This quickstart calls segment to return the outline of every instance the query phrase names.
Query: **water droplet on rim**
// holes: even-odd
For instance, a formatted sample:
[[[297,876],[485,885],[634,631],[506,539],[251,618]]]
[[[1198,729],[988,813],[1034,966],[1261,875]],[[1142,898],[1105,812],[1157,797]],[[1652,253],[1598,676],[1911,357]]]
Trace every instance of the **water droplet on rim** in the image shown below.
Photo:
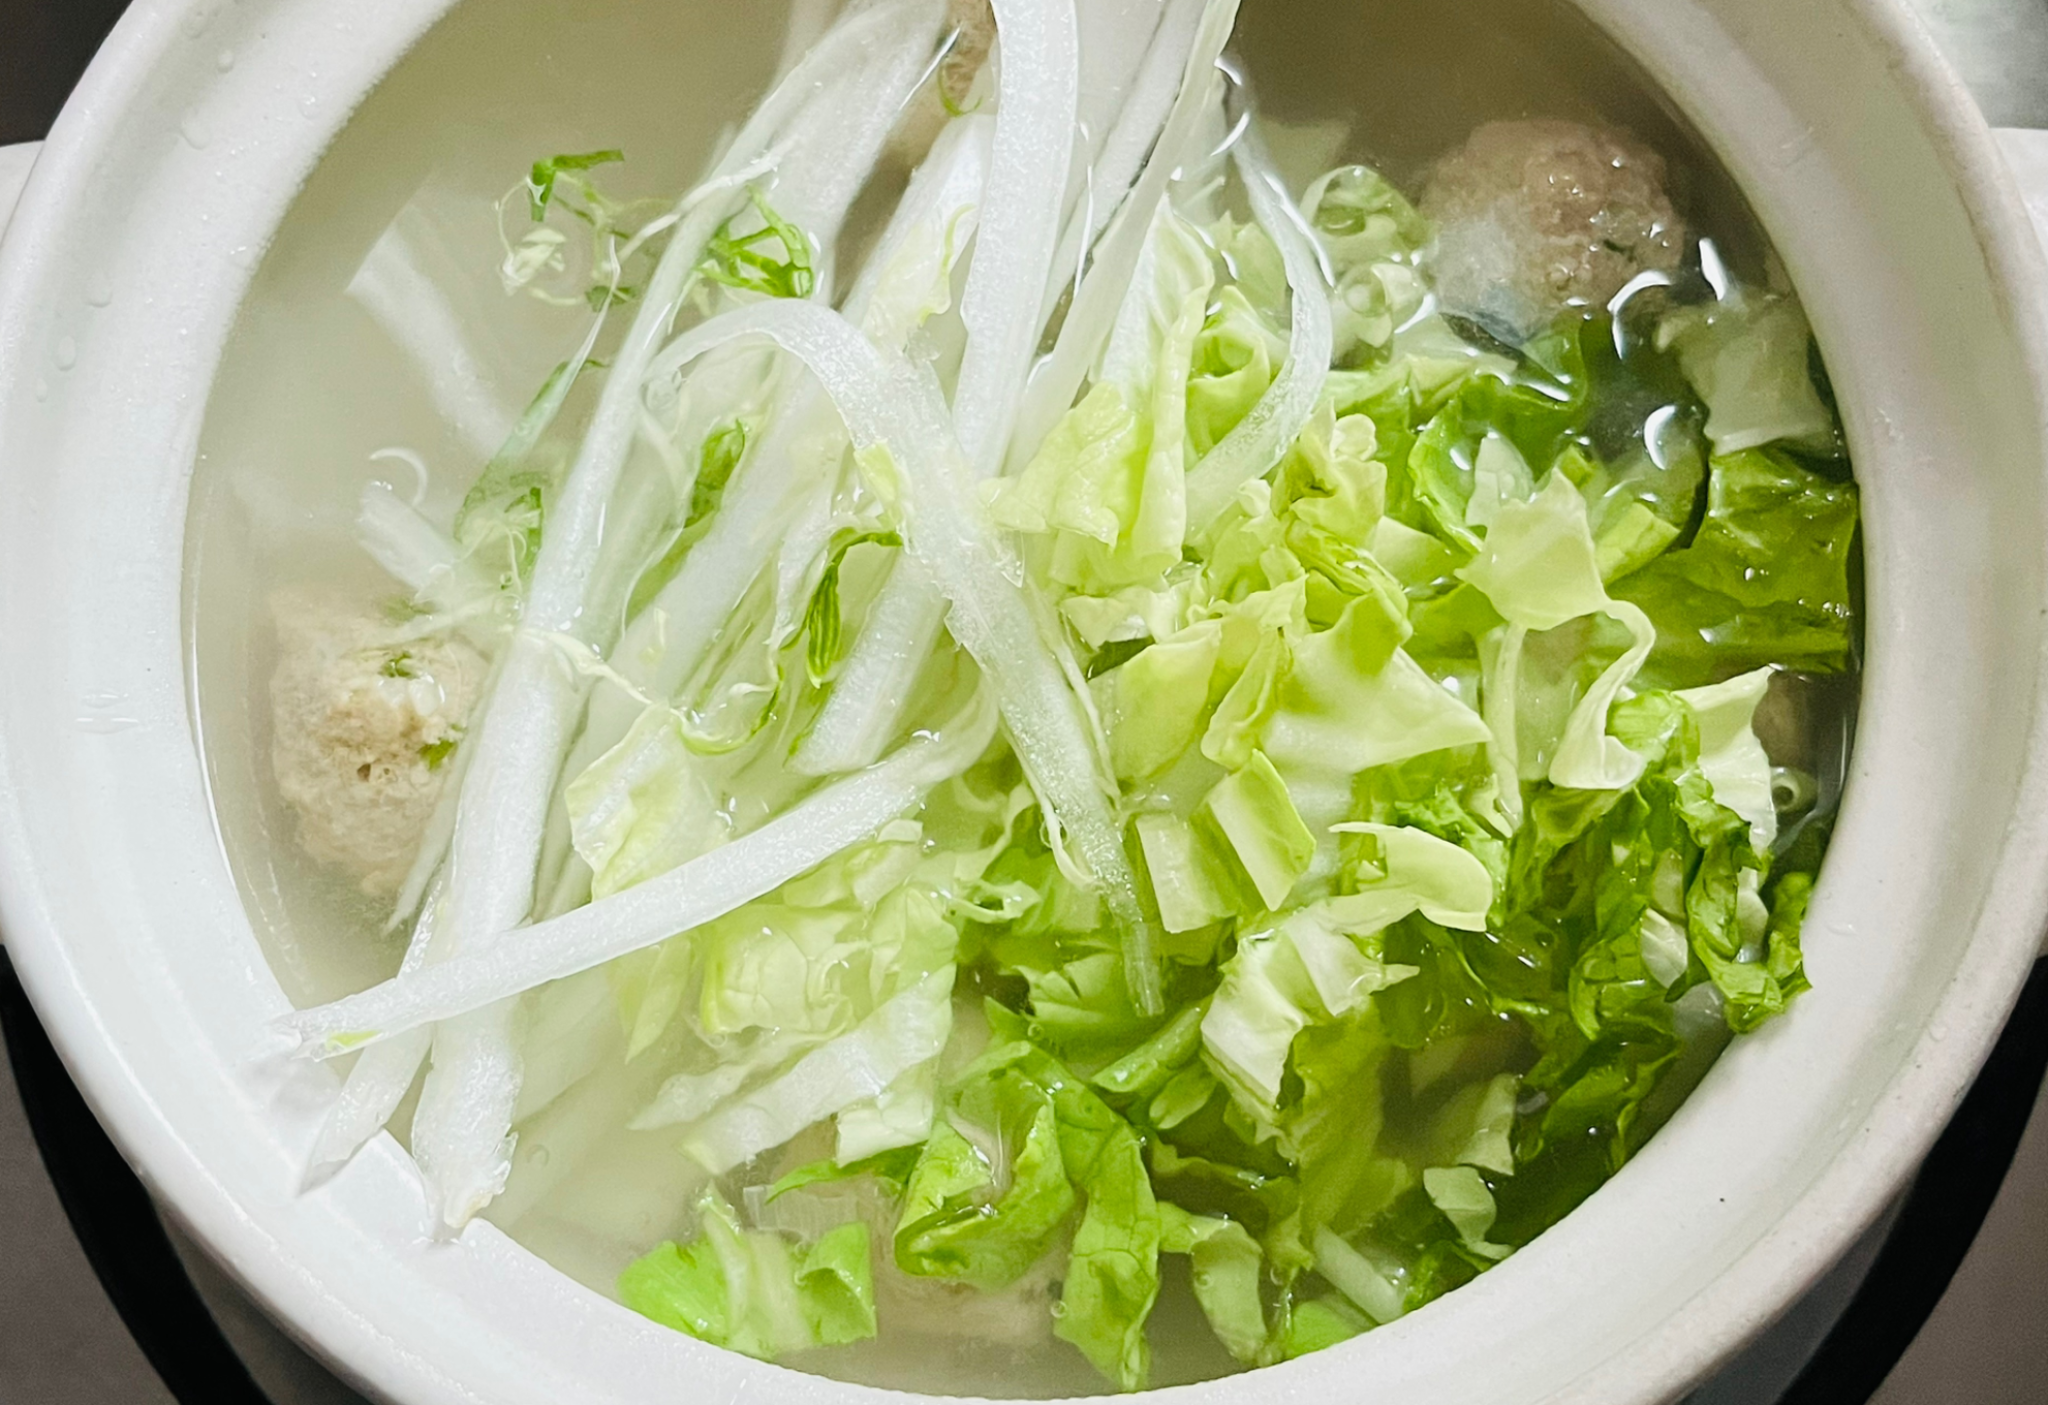
[[[236,57],[233,50],[223,48],[216,58],[216,65],[219,71],[223,73],[231,71],[235,65]]]
[[[76,364],[78,357],[78,348],[74,339],[66,335],[57,344],[54,357],[55,363],[60,370],[69,370]]]

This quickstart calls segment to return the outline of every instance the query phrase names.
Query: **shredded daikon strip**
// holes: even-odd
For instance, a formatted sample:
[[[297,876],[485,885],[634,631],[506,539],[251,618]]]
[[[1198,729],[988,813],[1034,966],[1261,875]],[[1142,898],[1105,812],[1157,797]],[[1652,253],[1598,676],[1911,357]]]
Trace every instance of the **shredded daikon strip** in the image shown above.
[[[1072,405],[1116,319],[1160,203],[1212,101],[1221,78],[1215,67],[1234,27],[1239,0],[1208,0],[1183,69],[1178,94],[1143,172],[1104,239],[1068,313],[1052,355],[1038,367],[1025,394],[1006,458],[1011,472],[1030,461],[1048,433]]]
[[[999,471],[1045,318],[1033,291],[1052,279],[1077,118],[1081,56],[1073,0],[995,0],[994,13],[1001,42],[995,131],[981,225],[961,308],[968,336],[952,402],[955,433],[970,472],[978,481]],[[887,740],[908,691],[943,627],[945,600],[924,573],[898,570],[885,584],[874,617],[888,628],[864,631],[847,669],[862,680],[857,688],[838,688],[798,766],[814,774],[828,774],[866,764]]]
[[[659,691],[673,691],[693,671],[747,590],[778,554],[788,527],[829,493],[845,438],[828,406],[809,388],[791,397],[738,475],[710,529],[616,651],[622,668],[632,675],[638,658],[649,649],[658,609],[666,622],[658,672],[646,678]],[[931,313],[931,289],[945,286],[968,240],[974,237],[989,165],[992,122],[972,115],[952,123],[911,185],[846,304],[846,313],[884,346],[903,347]],[[679,374],[685,363],[670,350],[656,359],[648,374],[656,382]],[[799,465],[792,457],[800,442],[807,449]]]
[[[488,373],[489,359],[471,344],[471,334],[445,290],[452,278],[435,274],[455,262],[433,235],[433,226],[417,207],[406,209],[369,252],[347,287],[347,296],[366,311],[397,347],[407,354],[440,415],[464,446],[479,458],[488,458],[501,444],[517,416]]]
[[[907,547],[951,606],[948,621],[954,635],[999,690],[1013,744],[1039,795],[1068,835],[1124,934],[1127,977],[1140,1009],[1156,1008],[1158,992],[1151,937],[1113,807],[1114,784],[1104,769],[1084,710],[1042,633],[1016,559],[975,502],[942,398],[931,374],[877,348],[846,320],[814,306],[785,302],[759,305],[724,315],[678,339],[670,354],[697,356],[742,337],[765,336],[805,363],[836,406],[857,449],[870,452],[870,470],[902,474],[895,503],[904,520]]]
[[[386,483],[374,480],[365,484],[360,500],[357,534],[366,551],[386,572],[416,593],[427,589],[431,582],[454,569],[459,555],[453,541]]]
[[[1071,403],[1116,318],[1158,204],[1215,88],[1215,66],[1235,22],[1236,0],[1185,0],[1164,18],[1143,78],[1127,109],[1130,125],[1113,135],[1105,154],[1134,164],[1148,145],[1153,152],[1069,311],[1053,356],[1038,368],[1024,396],[1006,458],[1011,472],[1022,466]],[[837,689],[814,729],[815,742],[799,753],[798,764],[812,774],[835,774],[870,764],[897,731],[910,690],[941,629],[946,605],[926,583],[899,569],[885,584],[868,626],[854,644]],[[1152,125],[1146,109],[1170,99],[1163,127]]]
[[[1130,90],[1095,159],[1083,198],[1069,218],[1053,264],[1040,319],[1047,322],[1071,284],[1076,287],[1095,241],[1126,200],[1141,173],[1147,154],[1156,144],[1183,81],[1183,71],[1205,0],[1170,0],[1146,49]]]
[[[580,688],[556,666],[552,646],[523,629],[510,643],[497,683],[466,746],[472,749],[451,846],[452,878],[436,941],[458,952],[488,945],[527,917],[557,771],[580,710]],[[649,285],[612,369],[577,460],[551,510],[523,620],[529,631],[585,631],[584,599],[603,545],[604,516],[637,429],[642,383],[715,231],[738,197],[729,191],[722,199],[691,198]],[[520,1086],[510,1007],[484,1010],[436,1033],[434,1060],[413,1126],[413,1148],[445,1224],[459,1227],[496,1194],[509,1167],[511,1117]],[[890,75],[907,84],[923,57],[924,34],[904,27],[933,7],[923,0],[901,0],[864,11],[822,42],[748,121],[711,178],[716,182],[758,159],[791,122],[814,140],[843,138],[849,124],[875,133],[871,165],[887,127],[866,114],[877,105],[892,120]],[[844,83],[849,68],[866,83]],[[842,100],[816,105],[820,93]]]
[[[810,578],[830,537],[831,501],[845,446],[844,431],[814,388],[809,386],[775,399],[759,444],[747,454],[705,536],[693,546],[673,579],[629,625],[611,660],[621,673],[652,692],[672,696],[699,667],[762,572],[779,563],[777,626],[783,632],[797,605],[795,584]],[[949,122],[915,176],[846,301],[846,312],[884,345],[901,346],[951,300],[951,272],[974,234],[987,171],[993,120],[970,115]],[[584,729],[564,770],[574,778],[621,739],[638,714],[623,694],[600,694],[592,700]],[[560,912],[577,879],[573,866],[557,866],[564,879],[554,884],[547,909]],[[657,385],[679,378],[683,365],[658,357],[648,376]],[[550,848],[567,850],[567,834],[563,827]],[[699,365],[688,382],[693,393],[704,378]],[[854,770],[879,758],[879,750],[843,770]]]
[[[918,172],[844,311],[883,348],[903,349],[937,307],[933,296],[948,289],[954,268],[979,227],[991,150],[992,118],[969,116],[952,122]],[[802,774],[841,775],[874,763],[894,736],[898,710],[877,708],[874,695],[905,698],[938,634],[945,604],[916,571],[899,562],[842,668],[838,682],[792,763]],[[668,593],[708,618],[685,622],[692,644],[685,650],[673,636],[667,645],[670,653],[697,658],[695,636],[721,621],[711,605],[753,578],[776,539],[764,531],[749,535],[741,544],[764,557],[757,565],[720,557],[728,548],[724,535],[717,525],[697,550],[706,557],[700,567],[694,553]],[[746,522],[755,504],[740,503],[733,510],[735,524]],[[805,404],[819,405],[814,393]]]
[[[294,1013],[276,1023],[308,1052],[325,1058],[390,1039],[438,1020],[461,1026],[458,1016],[499,1004],[541,985],[577,974],[694,929],[770,892],[872,835],[919,803],[929,789],[966,769],[983,754],[993,736],[996,712],[980,694],[966,716],[937,735],[912,742],[879,766],[825,788],[759,829],[670,872],[546,922],[508,933],[498,942],[419,967],[377,987],[322,1007]]]
[[[959,443],[976,478],[998,472],[1016,415],[1020,390],[1040,339],[1039,292],[1047,281],[1057,244],[1072,152],[1079,93],[1080,52],[1073,0],[993,0],[1001,51],[995,131],[983,220],[961,308],[969,336],[954,395],[954,419]]]
[[[388,1122],[415,1079],[431,1048],[431,1030],[419,1029],[365,1051],[350,1071],[309,1157],[303,1187],[309,1189],[327,1180]],[[444,885],[438,878],[430,889],[399,971],[402,977],[422,968],[430,948],[435,918]]]
[[[1190,471],[1187,481],[1188,530],[1199,534],[1233,502],[1242,485],[1265,474],[1278,464],[1309,422],[1327,379],[1333,350],[1333,330],[1328,288],[1314,241],[1254,131],[1246,131],[1233,153],[1256,218],[1280,250],[1291,296],[1292,322],[1287,360],[1269,388],[1240,423]]]
[[[841,668],[831,693],[790,764],[802,773],[820,776],[850,773],[874,762],[885,750],[913,699],[912,691],[943,625],[945,602],[923,570],[910,558],[899,557]]]
[[[1133,93],[1164,15],[1174,0],[1119,0],[1108,5],[1090,0],[1076,5],[1081,65],[1074,162],[1064,214],[1069,219],[1079,213],[1106,145]]]

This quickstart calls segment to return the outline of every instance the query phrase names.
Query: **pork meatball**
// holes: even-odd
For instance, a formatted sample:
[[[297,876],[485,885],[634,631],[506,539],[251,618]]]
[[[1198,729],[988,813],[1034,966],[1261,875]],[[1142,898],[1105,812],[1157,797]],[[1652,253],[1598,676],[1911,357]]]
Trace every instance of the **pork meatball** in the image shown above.
[[[1648,270],[1674,270],[1686,252],[1686,230],[1665,189],[1666,167],[1661,156],[1622,132],[1563,120],[1498,121],[1478,128],[1465,145],[1439,162],[1424,193],[1421,210],[1438,228],[1433,270],[1444,311],[1472,318],[1517,345],[1543,329],[1566,307],[1604,305],[1632,279]]]
[[[390,626],[372,611],[291,591],[272,600],[280,654],[270,685],[273,725],[272,761],[279,792],[297,821],[299,843],[314,859],[344,869],[373,897],[396,893],[413,861],[449,773],[448,763],[483,686],[487,663],[476,650],[452,636],[397,643]]]

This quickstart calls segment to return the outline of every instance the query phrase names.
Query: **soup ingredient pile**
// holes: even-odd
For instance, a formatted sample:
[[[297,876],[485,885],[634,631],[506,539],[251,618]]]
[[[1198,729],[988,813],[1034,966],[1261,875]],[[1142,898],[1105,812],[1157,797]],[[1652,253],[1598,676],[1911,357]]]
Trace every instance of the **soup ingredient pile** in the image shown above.
[[[505,208],[505,289],[587,310],[586,328],[450,522],[429,521],[381,483],[365,489],[360,535],[406,594],[376,625],[286,609],[283,628],[352,644],[289,649],[278,683],[280,775],[314,845],[396,900],[412,943],[394,980],[283,1023],[310,1055],[357,1055],[315,1161],[339,1165],[421,1085],[408,1142],[445,1225],[554,1207],[636,1310],[697,1337],[764,1358],[920,1332],[1070,1344],[1116,1388],[1144,1387],[1162,1281],[1185,1286],[1227,1357],[1246,1366],[1313,1351],[1409,1313],[1530,1243],[1625,1163],[1734,1034],[1776,1017],[1805,986],[1799,937],[1832,801],[1758,737],[1812,679],[1853,669],[1856,496],[1803,314],[1785,289],[1738,283],[1674,213],[1658,158],[1624,135],[1552,121],[1487,126],[1437,168],[1421,211],[1371,168],[1345,165],[1291,191],[1226,50],[1233,0],[1114,7],[1012,0],[963,18],[924,0],[879,0],[827,30],[680,201],[631,204],[606,194],[616,150],[543,159]]]

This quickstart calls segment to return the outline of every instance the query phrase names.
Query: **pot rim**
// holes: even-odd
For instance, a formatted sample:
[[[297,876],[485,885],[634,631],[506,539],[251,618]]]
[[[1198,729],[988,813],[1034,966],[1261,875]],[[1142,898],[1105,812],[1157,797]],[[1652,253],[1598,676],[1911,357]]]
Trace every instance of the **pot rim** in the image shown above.
[[[2036,962],[2048,956],[2048,866],[2035,861],[2048,844],[2048,651],[2033,661],[2028,759],[1971,951],[1937,1004],[1911,1058],[1885,1089],[1861,1128],[1794,1205],[1731,1266],[1630,1351],[1600,1363],[1546,1399],[1546,1405],[1595,1400],[1677,1401],[1797,1304],[1891,1209],[1965,1097],[2004,1029]],[[1939,149],[1995,284],[2002,288],[2035,394],[2034,417],[2048,446],[2048,230],[2035,226],[2023,191],[1974,97],[1909,0],[1834,0],[1837,7],[1881,46],[1903,80],[1900,94]],[[2037,523],[2038,555],[2048,556],[2048,521]],[[1574,0],[1590,9],[1604,0]]]
[[[1827,1270],[1911,1175],[1988,1055],[2034,960],[2048,899],[2048,868],[2029,861],[2048,847],[2048,656],[2033,661],[2026,767],[1975,939],[1932,1015],[1946,1039],[1922,1038],[1911,1061],[1890,1081],[1855,1140],[1836,1154],[1802,1199],[1723,1273],[1629,1352],[1593,1366],[1553,1399],[1649,1401],[1674,1397],[1734,1353]],[[281,1247],[194,1155],[123,1059],[47,914],[38,879],[13,844],[0,842],[0,907],[14,933],[9,955],[85,1096],[152,1192],[301,1332],[321,1313],[319,1349],[347,1364],[396,1348],[321,1286],[279,1274]],[[1938,147],[2024,349],[2042,441],[2048,443],[2048,266],[2015,184],[1974,102],[1904,0],[1834,0],[1884,52],[1902,78],[1900,96]],[[131,93],[146,88],[188,16],[212,8],[207,0],[159,0],[125,15],[59,117],[0,254],[3,275],[27,243],[58,237],[59,193],[118,132]],[[420,1400],[465,1398],[431,1363],[408,1359],[402,1372]],[[408,21],[416,38],[453,0],[399,2],[382,8]],[[21,831],[16,796],[0,795],[0,841]],[[2043,523],[2040,550],[2048,556],[2048,523]]]

